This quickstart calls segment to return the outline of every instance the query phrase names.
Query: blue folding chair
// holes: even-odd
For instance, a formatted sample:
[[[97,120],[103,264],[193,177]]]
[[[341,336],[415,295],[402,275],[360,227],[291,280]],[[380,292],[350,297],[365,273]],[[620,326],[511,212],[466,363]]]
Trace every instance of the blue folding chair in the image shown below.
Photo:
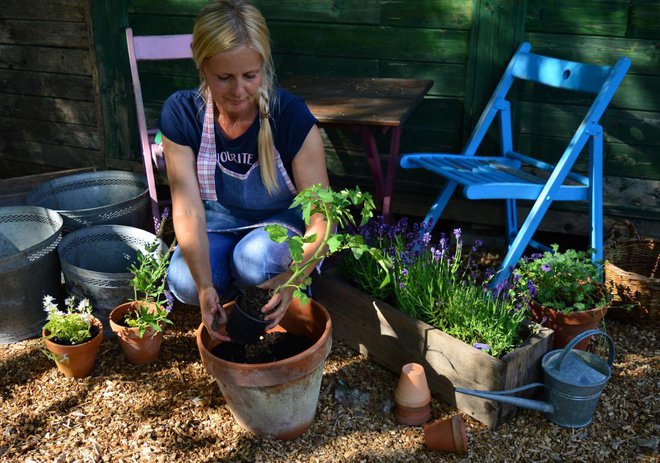
[[[586,201],[590,202],[592,259],[599,262],[603,257],[603,222],[602,199],[603,155],[603,130],[599,121],[630,66],[630,59],[621,57],[614,66],[601,66],[563,60],[531,53],[531,44],[523,43],[512,58],[461,154],[419,153],[403,155],[400,162],[402,168],[422,168],[446,178],[447,181],[424,220],[434,226],[458,185],[463,185],[463,193],[467,199],[504,199],[506,203],[506,231],[509,250],[493,283],[495,285],[506,279],[528,245],[544,250],[543,245],[531,239],[544,215],[553,201]],[[595,94],[595,99],[556,165],[552,165],[515,151],[513,145],[510,103],[506,98],[516,78],[557,88]],[[499,116],[501,156],[474,156],[496,116]],[[577,158],[587,143],[589,147],[589,171],[587,176],[571,171]],[[535,201],[522,226],[518,230],[516,212],[516,200]],[[550,172],[544,176],[539,174],[543,171]]]

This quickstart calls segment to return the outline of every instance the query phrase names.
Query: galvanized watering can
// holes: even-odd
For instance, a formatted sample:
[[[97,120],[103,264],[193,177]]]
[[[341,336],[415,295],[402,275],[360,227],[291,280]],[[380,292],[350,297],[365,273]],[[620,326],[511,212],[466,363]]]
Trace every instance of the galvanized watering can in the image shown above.
[[[575,337],[564,349],[553,350],[545,354],[542,360],[545,384],[535,383],[504,391],[480,391],[455,387],[455,391],[462,393],[543,412],[551,422],[563,427],[578,428],[589,425],[603,389],[610,377],[615,354],[614,343],[608,335],[598,330],[588,330]],[[609,354],[607,362],[593,353],[572,349],[577,344],[588,336],[603,335],[609,343]],[[546,387],[546,402],[511,396],[509,395],[536,387]]]

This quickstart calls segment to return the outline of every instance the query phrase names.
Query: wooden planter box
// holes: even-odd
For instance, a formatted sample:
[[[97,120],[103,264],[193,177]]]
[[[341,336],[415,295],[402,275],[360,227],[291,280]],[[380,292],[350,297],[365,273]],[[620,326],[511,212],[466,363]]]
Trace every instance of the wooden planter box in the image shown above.
[[[543,355],[551,349],[553,332],[545,327],[521,346],[500,359],[495,358],[425,323],[412,318],[387,303],[372,298],[334,275],[332,270],[327,269],[320,275],[316,275],[313,284],[313,298],[325,306],[332,316],[333,336],[344,342],[357,351],[387,368],[398,375],[403,365],[412,362],[418,363],[424,366],[430,388],[435,397],[454,406],[490,427],[497,426],[513,416],[518,409],[512,406],[454,392],[454,387],[494,391],[508,389],[535,382],[543,382],[540,361]],[[541,397],[542,388],[530,392]]]

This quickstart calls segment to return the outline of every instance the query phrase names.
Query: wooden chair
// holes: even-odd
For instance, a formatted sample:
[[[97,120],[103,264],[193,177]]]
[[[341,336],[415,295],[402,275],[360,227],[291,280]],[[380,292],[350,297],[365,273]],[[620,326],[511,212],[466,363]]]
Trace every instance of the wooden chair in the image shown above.
[[[434,226],[458,185],[463,185],[463,195],[469,199],[505,199],[507,216],[506,231],[509,248],[500,270],[493,281],[495,285],[506,279],[528,245],[541,249],[545,248],[531,238],[553,201],[586,201],[590,203],[592,259],[599,262],[603,257],[603,233],[602,190],[603,164],[603,129],[599,121],[630,66],[630,59],[623,57],[612,67],[568,61],[531,53],[531,44],[523,43],[513,56],[461,154],[417,153],[403,156],[400,163],[403,168],[423,168],[447,179],[424,221]],[[557,88],[596,95],[585,117],[575,132],[556,165],[550,164],[515,151],[513,143],[510,103],[506,98],[515,78]],[[476,152],[496,117],[498,117],[500,136],[500,152],[498,156],[475,156]],[[588,143],[589,157],[588,175],[583,175],[572,171],[575,161]],[[534,201],[533,205],[520,230],[517,225],[516,200]]]
[[[162,208],[171,205],[171,200],[164,198],[158,198],[154,172],[154,168],[164,171],[165,163],[161,146],[157,136],[159,131],[155,128],[147,128],[141,85],[137,62],[143,60],[171,60],[192,59],[191,43],[192,39],[192,34],[148,36],[134,36],[131,28],[126,28],[126,36],[129,59],[141,148],[145,172],[147,178],[151,203],[152,216],[155,230],[161,220]]]

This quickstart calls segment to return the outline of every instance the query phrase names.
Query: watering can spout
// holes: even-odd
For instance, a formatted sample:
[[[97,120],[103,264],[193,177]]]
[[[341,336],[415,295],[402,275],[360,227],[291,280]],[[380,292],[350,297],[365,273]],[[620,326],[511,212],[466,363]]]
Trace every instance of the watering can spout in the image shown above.
[[[541,383],[535,383],[513,389],[504,391],[483,391],[460,388],[455,388],[455,391],[461,393],[495,401],[542,412],[547,414],[551,414],[555,413],[555,407],[551,403],[518,397],[510,396],[512,394],[526,390],[535,387],[545,387],[545,385]]]

